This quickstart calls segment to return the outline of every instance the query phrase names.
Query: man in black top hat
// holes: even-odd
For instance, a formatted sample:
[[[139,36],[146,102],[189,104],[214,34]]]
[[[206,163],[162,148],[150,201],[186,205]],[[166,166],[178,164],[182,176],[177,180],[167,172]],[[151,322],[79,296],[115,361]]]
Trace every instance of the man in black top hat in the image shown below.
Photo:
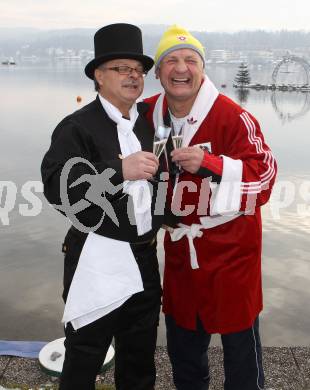
[[[156,376],[154,360],[161,295],[155,235],[162,223],[162,216],[154,216],[155,189],[149,203],[146,196],[146,212],[138,210],[135,195],[136,183],[147,193],[149,186],[146,180],[154,176],[158,169],[158,160],[152,152],[153,144],[153,132],[144,117],[147,108],[145,103],[135,103],[142,92],[144,84],[143,77],[153,65],[153,60],[143,54],[141,30],[135,26],[127,24],[113,24],[102,28],[94,34],[95,57],[85,68],[86,75],[94,81],[98,96],[94,101],[65,118],[56,128],[52,136],[51,145],[42,162],[42,175],[45,195],[48,201],[69,217],[74,226],[69,229],[63,245],[65,256],[63,297],[66,303],[64,317],[66,341],[66,353],[60,383],[60,390],[94,390],[96,376],[100,370],[113,337],[115,341],[115,382],[117,390],[153,390]],[[63,201],[63,178],[69,162],[71,166],[65,184],[67,204]],[[103,279],[94,276],[102,271]],[[90,234],[87,228],[96,226]]]

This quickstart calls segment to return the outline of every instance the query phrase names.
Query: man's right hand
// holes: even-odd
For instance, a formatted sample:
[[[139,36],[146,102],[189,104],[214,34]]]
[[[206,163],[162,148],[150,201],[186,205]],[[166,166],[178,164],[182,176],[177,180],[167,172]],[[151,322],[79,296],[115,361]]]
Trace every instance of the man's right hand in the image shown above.
[[[124,180],[130,180],[149,179],[153,177],[157,171],[159,163],[157,157],[152,153],[144,151],[138,151],[140,152],[133,153],[128,156],[122,160],[122,168]]]

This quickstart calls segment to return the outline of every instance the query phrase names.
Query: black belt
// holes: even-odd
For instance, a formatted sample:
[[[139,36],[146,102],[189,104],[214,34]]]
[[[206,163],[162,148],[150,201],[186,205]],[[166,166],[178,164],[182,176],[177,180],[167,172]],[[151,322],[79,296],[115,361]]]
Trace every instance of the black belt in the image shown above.
[[[150,240],[138,242],[131,242],[129,243],[130,245],[133,249],[141,250],[148,249],[146,248],[150,247],[155,244],[156,240],[156,234],[155,236],[150,239]]]

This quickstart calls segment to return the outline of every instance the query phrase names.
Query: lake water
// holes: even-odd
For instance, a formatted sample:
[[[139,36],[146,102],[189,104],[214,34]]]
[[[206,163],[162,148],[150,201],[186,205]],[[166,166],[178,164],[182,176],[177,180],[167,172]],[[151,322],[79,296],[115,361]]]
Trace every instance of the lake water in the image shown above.
[[[55,64],[27,64],[14,67],[0,67],[0,183],[6,181],[6,190],[0,189],[0,206],[4,207],[8,193],[17,195],[6,220],[0,218],[0,339],[15,340],[51,340],[63,336],[61,320],[63,308],[61,297],[63,258],[60,250],[62,241],[69,222],[48,205],[41,193],[36,194],[40,199],[38,216],[21,215],[20,206],[28,203],[21,193],[28,181],[40,181],[40,166],[42,158],[49,145],[51,132],[59,121],[66,115],[92,100],[95,96],[91,82],[85,77],[81,63],[59,63]],[[277,159],[279,167],[278,180],[271,201],[263,209],[264,223],[263,276],[265,306],[261,318],[263,345],[310,345],[310,318],[309,313],[310,291],[310,246],[309,242],[310,224],[310,128],[309,95],[300,93],[255,91],[251,90],[247,96],[239,96],[231,84],[237,69],[231,66],[211,66],[206,69],[207,73],[221,91],[240,103],[259,120],[266,139]],[[250,68],[253,82],[270,83],[272,68]],[[146,79],[145,97],[155,93],[161,88],[151,74]],[[165,344],[164,329],[161,325],[159,343]],[[77,94],[83,98],[79,105],[76,100]],[[163,251],[159,244],[161,267]]]

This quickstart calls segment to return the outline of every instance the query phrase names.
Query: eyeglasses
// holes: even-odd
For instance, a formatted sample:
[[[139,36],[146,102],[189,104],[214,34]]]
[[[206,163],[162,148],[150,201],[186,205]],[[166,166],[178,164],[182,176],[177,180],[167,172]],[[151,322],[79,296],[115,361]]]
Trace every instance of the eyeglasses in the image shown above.
[[[129,66],[123,65],[119,65],[121,66],[107,67],[103,67],[103,69],[105,69],[112,70],[117,72],[121,75],[131,75],[134,70],[139,76],[145,77],[147,75],[147,71],[144,70],[143,67],[139,67],[135,68]]]

